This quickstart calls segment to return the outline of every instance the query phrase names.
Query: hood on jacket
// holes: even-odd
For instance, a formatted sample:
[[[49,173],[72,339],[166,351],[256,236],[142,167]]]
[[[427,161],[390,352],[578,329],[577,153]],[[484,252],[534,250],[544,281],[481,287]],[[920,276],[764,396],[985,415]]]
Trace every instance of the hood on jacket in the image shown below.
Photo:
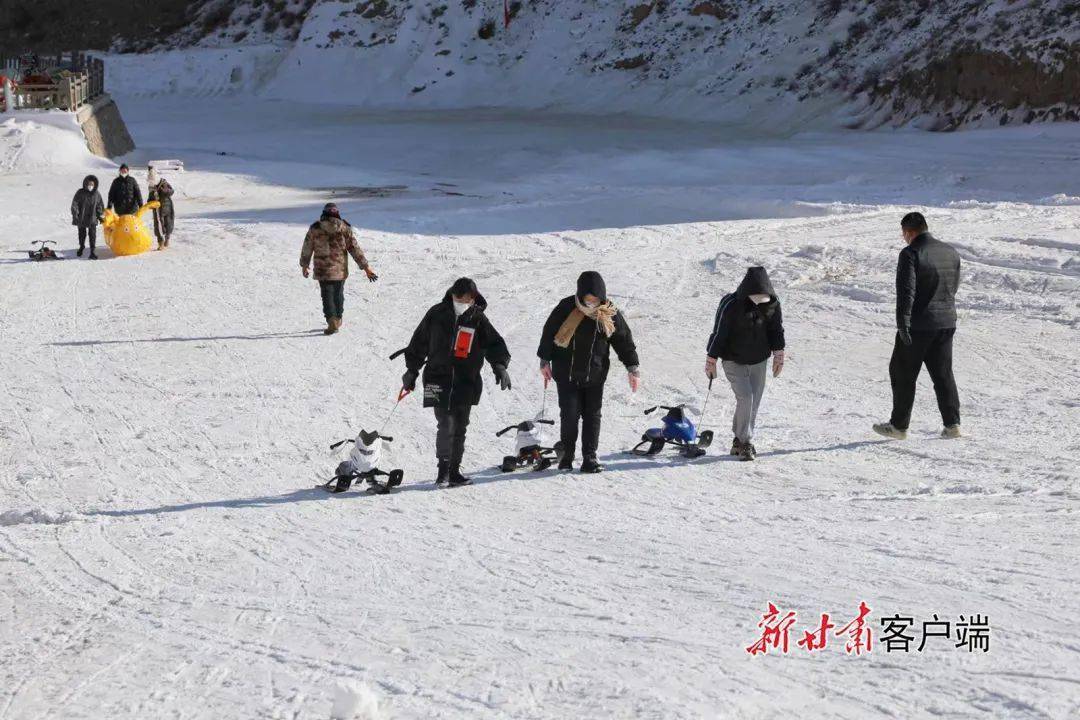
[[[324,231],[331,232],[341,232],[352,226],[349,223],[340,218],[331,216],[323,215],[317,223]]]
[[[87,184],[93,181],[94,185],[94,189],[97,190],[100,188],[100,183],[98,182],[98,178],[94,175],[89,175],[84,178],[82,184],[82,188],[87,190]]]
[[[577,281],[577,290],[576,295],[579,301],[584,302],[584,296],[590,294],[596,296],[602,303],[607,301],[606,285],[600,273],[596,271],[585,271],[579,277]]]
[[[482,311],[486,310],[487,306],[485,298],[477,291],[475,293],[474,307]],[[443,298],[442,302],[452,307],[453,305],[453,294],[451,289],[448,289]]]
[[[736,292],[737,296],[744,299],[754,294],[768,294],[774,302],[778,299],[765,268],[761,266],[748,267],[747,271]]]

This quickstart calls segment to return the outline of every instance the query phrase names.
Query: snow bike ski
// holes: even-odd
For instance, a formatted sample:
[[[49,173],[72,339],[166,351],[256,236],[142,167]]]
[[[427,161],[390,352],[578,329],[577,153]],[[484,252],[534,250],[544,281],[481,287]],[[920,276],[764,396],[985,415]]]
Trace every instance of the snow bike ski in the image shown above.
[[[348,458],[337,465],[334,477],[318,487],[335,494],[345,492],[357,481],[367,483],[369,492],[376,494],[389,494],[394,487],[401,485],[404,473],[400,468],[388,471],[381,470],[378,466],[381,459],[381,451],[384,443],[392,442],[394,438],[382,435],[378,431],[366,432],[362,429],[356,439],[346,439],[330,445],[332,451],[347,443],[353,443],[353,447]],[[385,477],[385,482],[379,479]]]
[[[53,249],[48,247],[48,245],[56,245],[55,241],[42,240],[32,242],[32,245],[40,245],[39,249],[28,251],[29,259],[34,261],[53,260],[58,260],[62,259]]]
[[[556,461],[561,460],[562,452],[562,442],[558,442],[552,447],[545,447],[546,440],[543,425],[553,425],[555,421],[539,418],[528,420],[504,428],[496,433],[496,437],[501,437],[512,430],[516,430],[516,444],[517,454],[505,456],[500,466],[501,472],[510,472],[530,465],[532,471],[541,471],[547,469]]]
[[[642,436],[642,440],[630,451],[636,455],[649,456],[657,454],[668,445],[676,447],[686,458],[696,458],[705,454],[713,439],[713,431],[705,430],[699,433],[686,414],[684,404],[675,406],[655,406],[645,410],[643,414],[648,415],[659,409],[666,410],[666,414],[662,419],[662,427],[648,429]]]

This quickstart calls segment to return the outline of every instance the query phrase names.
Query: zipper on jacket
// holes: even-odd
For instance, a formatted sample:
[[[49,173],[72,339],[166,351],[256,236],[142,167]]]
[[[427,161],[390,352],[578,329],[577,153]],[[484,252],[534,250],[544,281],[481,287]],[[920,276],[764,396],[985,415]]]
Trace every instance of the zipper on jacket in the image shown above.
[[[447,398],[447,410],[449,411],[452,407],[452,397],[456,375],[456,364],[453,352],[456,342],[457,333],[460,327],[461,320],[465,314],[463,312],[461,316],[455,316],[455,322],[453,331],[451,335],[451,383]]]
[[[594,324],[594,335],[590,346],[589,355],[587,363],[587,373],[585,381],[588,382],[591,376],[591,362],[595,346],[595,342],[598,330],[598,322]]]
[[[575,334],[572,338],[570,347],[571,355],[571,362],[569,372],[569,379],[573,382],[573,373],[575,361],[576,339],[576,331]]]

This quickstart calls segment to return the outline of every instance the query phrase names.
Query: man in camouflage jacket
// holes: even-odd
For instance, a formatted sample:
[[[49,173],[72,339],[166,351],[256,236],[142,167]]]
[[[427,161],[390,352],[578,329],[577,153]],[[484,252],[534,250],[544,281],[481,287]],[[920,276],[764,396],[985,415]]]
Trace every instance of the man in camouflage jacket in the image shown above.
[[[315,279],[319,281],[324,313],[328,325],[323,334],[331,335],[341,328],[344,302],[344,282],[349,273],[348,254],[352,256],[371,282],[377,281],[377,276],[371,268],[357,243],[350,224],[341,218],[337,206],[331,202],[324,206],[320,220],[310,226],[304,241],[300,259],[300,265],[305,278],[310,276],[309,265],[313,261]]]

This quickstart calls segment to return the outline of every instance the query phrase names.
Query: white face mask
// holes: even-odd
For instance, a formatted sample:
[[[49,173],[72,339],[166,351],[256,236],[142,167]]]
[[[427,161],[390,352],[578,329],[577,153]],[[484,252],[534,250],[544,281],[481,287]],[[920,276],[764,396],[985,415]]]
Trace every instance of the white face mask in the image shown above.
[[[586,302],[585,301],[584,306],[589,309],[595,309],[599,307],[600,306],[600,302],[596,301],[593,302]]]
[[[460,316],[472,306],[472,303],[465,303],[453,300],[453,305],[456,316]]]
[[[771,300],[771,296],[768,294],[752,294],[748,297],[756,304],[762,304],[767,302]]]

